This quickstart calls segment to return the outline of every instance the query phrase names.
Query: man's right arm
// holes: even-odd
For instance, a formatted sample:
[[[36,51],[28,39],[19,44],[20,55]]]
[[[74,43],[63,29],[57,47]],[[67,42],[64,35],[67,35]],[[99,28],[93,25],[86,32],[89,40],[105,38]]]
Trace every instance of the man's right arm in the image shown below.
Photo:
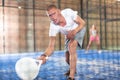
[[[43,64],[44,63],[46,62],[46,57],[50,57],[49,56],[53,54],[51,53],[53,53],[56,40],[56,37],[50,37],[49,42],[49,44],[47,48],[43,54],[39,57],[38,58],[39,60],[43,60]]]
[[[48,56],[49,56],[53,53],[55,44],[56,38],[57,37],[50,37],[48,48],[45,50],[44,54]]]

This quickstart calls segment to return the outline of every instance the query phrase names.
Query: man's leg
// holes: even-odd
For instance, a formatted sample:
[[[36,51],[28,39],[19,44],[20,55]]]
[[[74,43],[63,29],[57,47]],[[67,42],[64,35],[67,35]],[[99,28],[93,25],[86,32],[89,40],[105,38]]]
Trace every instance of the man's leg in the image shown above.
[[[66,39],[65,42],[65,55],[66,61],[68,64],[69,66],[69,56],[68,45],[70,40],[68,39]]]
[[[69,50],[70,58],[69,60],[70,64],[70,73],[69,77],[74,78],[75,73],[76,69],[77,57],[76,48],[78,44],[76,40],[71,40],[68,46],[69,46]]]
[[[70,65],[69,60],[69,55],[70,57],[69,52],[70,51],[67,51],[65,52],[66,62],[69,66]],[[68,69],[68,71],[63,75],[69,76],[70,72],[70,69]]]
[[[69,51],[66,51],[65,54],[67,64],[69,65]]]
[[[69,66],[70,64],[69,60],[70,56],[69,51],[67,51],[65,52],[66,62]],[[68,71],[63,75],[69,76],[70,72],[70,69],[68,69]],[[75,73],[76,75],[76,71],[75,69]]]

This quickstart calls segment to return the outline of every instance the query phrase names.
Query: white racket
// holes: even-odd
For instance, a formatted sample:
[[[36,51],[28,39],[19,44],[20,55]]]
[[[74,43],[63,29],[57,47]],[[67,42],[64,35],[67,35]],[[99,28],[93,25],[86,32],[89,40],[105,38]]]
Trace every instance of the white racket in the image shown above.
[[[15,69],[17,74],[19,78],[21,78],[23,80],[32,80],[36,78],[39,72],[41,64],[42,64],[42,60],[37,60],[29,57],[25,57],[20,59],[16,62]]]

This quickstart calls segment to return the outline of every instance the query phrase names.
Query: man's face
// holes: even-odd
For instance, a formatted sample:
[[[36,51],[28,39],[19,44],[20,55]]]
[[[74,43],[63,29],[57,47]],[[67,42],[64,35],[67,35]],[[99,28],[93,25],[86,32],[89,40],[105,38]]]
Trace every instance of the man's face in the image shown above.
[[[49,17],[54,23],[55,24],[59,24],[59,19],[60,11],[58,9],[54,8],[53,8],[48,11],[47,12]]]

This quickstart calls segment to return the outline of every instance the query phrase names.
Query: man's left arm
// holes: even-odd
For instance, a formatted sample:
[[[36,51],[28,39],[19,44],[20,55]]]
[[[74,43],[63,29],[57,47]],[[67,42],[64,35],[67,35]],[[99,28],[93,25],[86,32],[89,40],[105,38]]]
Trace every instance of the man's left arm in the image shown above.
[[[84,26],[85,25],[85,21],[79,16],[76,16],[78,17],[74,20],[78,25],[78,27],[74,29],[76,33],[80,31]]]
[[[69,34],[67,36],[68,39],[73,39],[77,32],[78,32],[84,27],[85,23],[85,22],[80,16],[76,16],[78,17],[74,20],[78,25],[75,29],[68,32]]]

